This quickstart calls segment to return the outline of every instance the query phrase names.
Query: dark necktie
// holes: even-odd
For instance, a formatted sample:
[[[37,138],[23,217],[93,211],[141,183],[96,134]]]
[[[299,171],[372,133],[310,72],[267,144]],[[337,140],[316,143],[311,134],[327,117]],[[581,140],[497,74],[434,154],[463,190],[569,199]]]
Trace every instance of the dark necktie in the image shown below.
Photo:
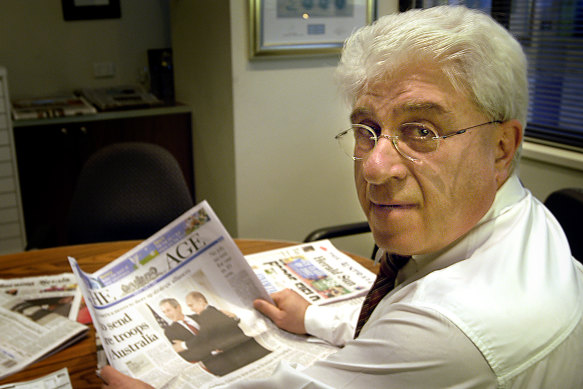
[[[385,254],[380,261],[380,268],[376,279],[364,300],[356,327],[354,338],[357,338],[362,328],[381,299],[394,288],[396,277],[398,272],[407,262],[412,257],[406,256],[407,257]]]
[[[198,335],[198,331],[199,332],[194,326],[190,324],[186,321],[185,320],[183,321],[186,326],[190,329],[190,331],[196,335]]]

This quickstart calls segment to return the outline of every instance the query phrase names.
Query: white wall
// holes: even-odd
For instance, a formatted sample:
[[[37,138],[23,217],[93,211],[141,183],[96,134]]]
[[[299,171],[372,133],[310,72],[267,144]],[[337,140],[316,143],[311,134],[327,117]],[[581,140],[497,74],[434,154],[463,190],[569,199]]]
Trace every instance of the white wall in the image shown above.
[[[233,105],[229,0],[172,0],[170,4],[176,99],[192,106],[193,146],[195,186],[195,197],[197,201],[207,200],[232,236],[237,237],[237,218],[235,182],[236,174],[233,128]]]
[[[1,0],[0,5],[0,65],[7,67],[11,98],[44,97],[71,93],[75,89],[83,87],[95,87],[137,83],[141,72],[147,65],[147,49],[170,47],[170,32],[167,0],[121,0],[121,19],[84,20],[80,21],[64,21],[61,8],[61,0]],[[114,62],[117,74],[113,77],[97,79],[93,77],[93,63]]]
[[[583,188],[583,153],[556,148],[526,141],[523,146],[522,158],[519,167],[519,175],[523,183],[539,200],[544,201],[550,193],[556,190],[568,187],[578,187]]]
[[[207,199],[232,235],[236,237],[300,241],[313,229],[324,226],[363,220],[353,186],[352,164],[339,150],[332,137],[348,125],[348,108],[339,98],[333,76],[338,56],[311,58],[283,58],[255,61],[248,61],[248,3],[240,0],[215,0],[211,3],[205,0],[171,0],[170,7],[177,99],[190,105],[193,110],[193,133],[197,200]],[[341,248],[369,256],[373,245],[372,238],[365,236],[339,243]],[[230,33],[225,40],[224,32]]]
[[[301,241],[312,229],[328,225],[365,220],[360,210],[354,188],[351,161],[341,153],[333,137],[348,125],[348,108],[339,96],[333,77],[338,57],[284,59],[248,60],[248,19],[245,1],[231,0],[231,19],[234,125],[238,237],[279,239]],[[372,241],[369,237],[364,244],[364,255],[371,255]],[[360,251],[354,246],[351,251]]]

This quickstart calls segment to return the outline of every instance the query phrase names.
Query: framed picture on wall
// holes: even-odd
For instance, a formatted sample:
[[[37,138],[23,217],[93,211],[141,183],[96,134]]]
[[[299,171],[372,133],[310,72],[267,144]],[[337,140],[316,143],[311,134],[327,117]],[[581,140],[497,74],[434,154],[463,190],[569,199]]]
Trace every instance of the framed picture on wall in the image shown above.
[[[65,21],[85,20],[98,19],[109,19],[120,18],[121,16],[120,0],[61,0],[62,4],[63,16]]]
[[[372,22],[375,8],[375,0],[249,0],[250,20],[250,58],[270,56],[324,54],[334,54],[340,52],[344,41],[354,30]]]

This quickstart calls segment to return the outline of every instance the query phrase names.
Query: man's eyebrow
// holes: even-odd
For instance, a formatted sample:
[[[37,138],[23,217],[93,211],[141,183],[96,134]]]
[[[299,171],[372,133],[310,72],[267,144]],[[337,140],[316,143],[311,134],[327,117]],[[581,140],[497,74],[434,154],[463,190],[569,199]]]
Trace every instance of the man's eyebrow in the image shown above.
[[[401,113],[409,113],[422,112],[440,114],[451,114],[451,111],[447,109],[442,105],[436,103],[430,102],[407,102],[393,109],[393,114],[397,115]]]
[[[428,114],[451,115],[452,111],[446,108],[442,105],[434,102],[420,101],[422,102],[407,102],[392,109],[392,114],[396,116],[407,113],[424,113]],[[363,107],[356,107],[352,112],[349,119],[353,122],[357,122],[363,117],[373,118],[376,116],[371,108]]]
[[[358,121],[358,119],[364,116],[365,117],[374,117],[373,111],[369,109],[364,107],[356,107],[352,112],[350,116],[350,120],[354,123],[354,122]]]

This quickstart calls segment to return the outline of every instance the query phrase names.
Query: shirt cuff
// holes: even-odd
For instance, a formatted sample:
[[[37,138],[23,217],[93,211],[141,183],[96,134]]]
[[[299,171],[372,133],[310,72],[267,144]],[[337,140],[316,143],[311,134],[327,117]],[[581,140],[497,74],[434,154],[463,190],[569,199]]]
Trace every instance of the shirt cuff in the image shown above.
[[[309,305],[304,316],[304,324],[307,333],[317,337],[337,346],[343,346],[349,340],[353,339],[357,318],[360,306],[348,306],[346,307]]]

